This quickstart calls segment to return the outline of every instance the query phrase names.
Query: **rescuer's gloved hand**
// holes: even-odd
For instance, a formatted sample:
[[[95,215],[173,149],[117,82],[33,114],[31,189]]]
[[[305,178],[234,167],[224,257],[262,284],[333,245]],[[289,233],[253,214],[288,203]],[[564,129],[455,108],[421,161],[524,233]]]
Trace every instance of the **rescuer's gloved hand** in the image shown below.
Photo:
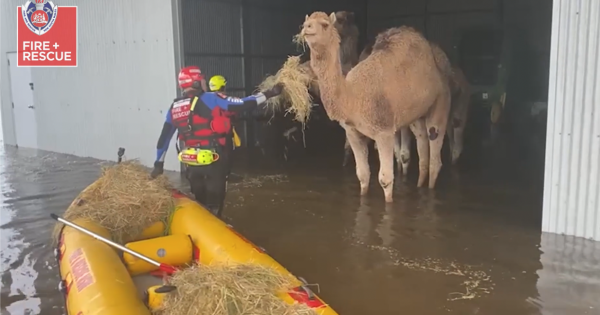
[[[267,98],[271,98],[277,96],[281,94],[283,90],[283,84],[281,83],[279,83],[270,89],[263,92],[263,93]]]
[[[154,168],[151,173],[151,178],[153,179],[157,177],[162,174],[163,174],[164,170],[164,162],[156,161],[154,164]]]

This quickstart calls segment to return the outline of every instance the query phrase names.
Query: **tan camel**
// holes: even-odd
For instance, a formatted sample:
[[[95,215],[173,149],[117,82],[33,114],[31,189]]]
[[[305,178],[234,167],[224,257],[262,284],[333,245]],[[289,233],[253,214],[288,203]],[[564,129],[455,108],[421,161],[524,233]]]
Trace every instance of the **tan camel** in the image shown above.
[[[340,52],[339,56],[342,67],[343,74],[346,75],[358,62],[358,45],[359,31],[358,27],[355,23],[354,13],[347,11],[335,11],[336,19],[334,26],[341,38],[340,45]],[[300,67],[302,68],[313,77],[312,81],[309,87],[309,92],[314,96],[320,96],[319,87],[316,75],[315,75],[310,66],[310,60],[301,64]]]
[[[393,166],[395,135],[397,130],[408,125],[416,136],[419,155],[419,174],[418,187],[422,186],[429,175],[429,187],[434,188],[442,163],[440,155],[446,130],[447,119],[450,108],[451,97],[447,79],[451,70],[447,59],[443,62],[437,63],[427,40],[413,28],[407,27],[392,28],[378,35],[371,55],[350,70],[345,79],[339,58],[340,46],[340,35],[333,25],[336,21],[336,13],[327,16],[324,12],[313,12],[309,18],[307,14],[301,33],[310,48],[311,57],[310,64],[318,79],[322,102],[330,119],[339,122],[345,131],[355,157],[357,174],[360,184],[362,196],[367,193],[370,177],[367,153],[368,153],[366,137],[374,139],[379,149],[380,169],[378,178],[387,202],[393,201],[392,193],[394,178]]]
[[[457,66],[453,64],[451,75],[449,79],[449,84],[451,91],[452,98],[451,107],[446,134],[448,136],[451,153],[451,163],[455,165],[462,152],[463,144],[464,130],[468,116],[468,112],[471,92],[470,86],[462,70]],[[410,148],[411,140],[409,127],[403,127],[398,133],[394,149],[395,157],[397,161],[398,170],[404,175],[406,175],[410,164]],[[437,60],[443,60],[448,57],[439,46],[432,43],[432,48]],[[343,166],[346,165],[352,153],[350,145],[346,138],[344,148],[344,155]],[[359,62],[365,59],[372,53],[373,42],[364,48],[359,57]],[[376,144],[374,149],[377,150]]]

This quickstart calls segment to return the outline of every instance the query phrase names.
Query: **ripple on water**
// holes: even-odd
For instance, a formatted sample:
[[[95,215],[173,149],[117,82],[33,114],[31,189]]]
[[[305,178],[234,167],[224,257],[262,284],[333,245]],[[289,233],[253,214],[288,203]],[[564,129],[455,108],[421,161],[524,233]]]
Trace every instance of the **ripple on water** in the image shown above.
[[[388,247],[373,245],[367,245],[357,240],[354,245],[364,246],[369,249],[375,251],[379,251],[387,253],[392,262],[396,266],[401,266],[416,271],[431,272],[459,278],[461,282],[461,287],[463,287],[463,292],[452,292],[448,293],[447,301],[452,301],[474,299],[489,294],[493,291],[494,287],[491,277],[484,270],[479,270],[474,266],[462,264],[452,261],[444,261],[432,258],[410,259],[402,256],[398,250]]]

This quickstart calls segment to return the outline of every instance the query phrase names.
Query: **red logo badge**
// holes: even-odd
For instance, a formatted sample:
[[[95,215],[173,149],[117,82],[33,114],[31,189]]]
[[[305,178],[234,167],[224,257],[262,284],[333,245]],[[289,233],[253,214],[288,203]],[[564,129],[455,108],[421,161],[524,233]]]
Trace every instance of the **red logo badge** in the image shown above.
[[[40,67],[77,67],[77,6],[57,6],[52,1],[40,0],[32,0],[17,8],[17,46],[18,55],[17,66]]]

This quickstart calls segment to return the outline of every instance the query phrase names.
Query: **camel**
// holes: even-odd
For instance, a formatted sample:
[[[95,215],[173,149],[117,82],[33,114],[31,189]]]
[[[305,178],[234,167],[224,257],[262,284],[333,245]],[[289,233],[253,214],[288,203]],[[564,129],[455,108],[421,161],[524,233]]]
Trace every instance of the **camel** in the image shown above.
[[[446,134],[448,136],[451,153],[451,164],[455,165],[463,150],[463,144],[464,130],[468,116],[468,112],[471,92],[469,84],[463,71],[456,65],[452,65],[452,72],[449,81],[452,96],[451,107]],[[396,145],[395,143],[394,152],[399,172],[406,176],[410,162],[410,146],[411,142],[410,131],[408,127],[403,127],[397,134]],[[444,52],[438,45],[431,43],[434,54],[438,60],[442,60],[447,57]],[[359,63],[371,54],[374,42],[370,42],[362,51],[359,58]],[[347,138],[344,146],[344,153],[343,166],[346,165],[352,153],[348,140]],[[373,146],[377,151],[377,145]]]
[[[340,58],[344,75],[346,75],[350,69],[358,63],[358,45],[359,31],[358,27],[355,23],[354,13],[347,11],[337,11],[334,26],[340,35],[341,41]],[[299,66],[302,69],[312,77],[311,82],[308,87],[309,92],[315,99],[320,97],[320,93],[317,78],[310,66],[310,61],[306,61]],[[301,133],[301,129],[296,122],[294,125],[284,131],[282,135],[286,139],[286,143],[289,143],[294,133]],[[285,153],[284,157],[287,161],[287,156]]]
[[[360,185],[360,194],[365,195],[368,191],[370,172],[367,155],[368,151],[366,138],[374,139],[377,144],[380,163],[378,179],[387,203],[393,201],[394,168],[393,164],[396,133],[402,127],[409,126],[416,136],[419,156],[419,177],[417,186],[422,187],[429,175],[429,188],[434,189],[442,163],[440,154],[446,130],[447,119],[450,109],[451,94],[447,80],[451,71],[450,64],[447,58],[437,62],[428,41],[414,28],[404,26],[386,30],[377,36],[372,53],[348,72],[344,78],[340,57],[340,36],[334,25],[337,17],[335,13],[328,15],[322,12],[315,12],[305,18],[301,33],[310,48],[310,65],[318,80],[322,103],[330,119],[339,122],[345,131],[356,161],[356,172]]]

